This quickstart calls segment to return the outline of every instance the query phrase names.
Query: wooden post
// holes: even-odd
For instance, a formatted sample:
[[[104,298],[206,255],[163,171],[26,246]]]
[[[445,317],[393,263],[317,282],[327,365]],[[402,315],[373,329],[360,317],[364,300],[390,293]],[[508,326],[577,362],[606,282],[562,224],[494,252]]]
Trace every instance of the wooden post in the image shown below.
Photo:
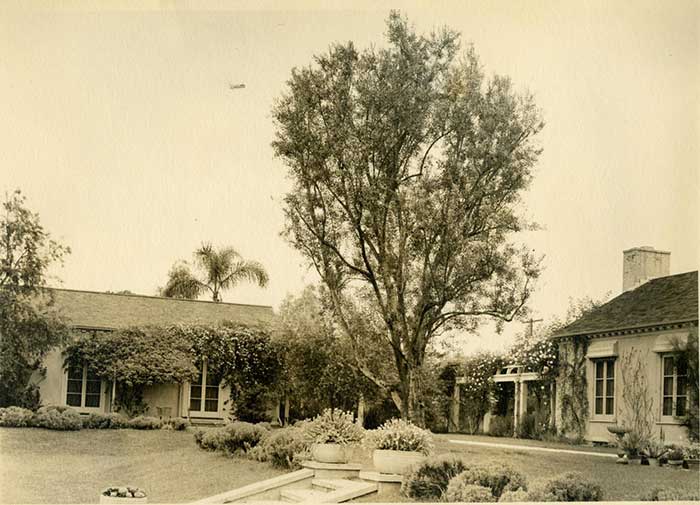
[[[360,427],[364,427],[364,419],[365,403],[364,396],[361,394],[358,401],[357,416],[356,422]]]
[[[520,409],[519,401],[520,399],[520,383],[517,379],[514,383],[514,403],[513,422],[514,434],[516,433],[519,423],[520,417],[519,413]]]
[[[460,410],[461,392],[460,383],[456,382],[454,386],[452,399],[451,402],[451,413],[450,418],[448,424],[448,432],[458,432],[460,429]]]

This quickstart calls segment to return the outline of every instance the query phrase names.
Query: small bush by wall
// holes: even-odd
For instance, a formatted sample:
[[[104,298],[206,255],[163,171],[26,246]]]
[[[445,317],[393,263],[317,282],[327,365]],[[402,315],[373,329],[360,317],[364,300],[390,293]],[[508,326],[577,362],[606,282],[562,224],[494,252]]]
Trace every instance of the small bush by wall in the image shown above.
[[[128,427],[128,419],[124,416],[114,413],[107,414],[91,413],[87,416],[82,417],[82,427],[86,429],[118,429]]]
[[[452,455],[445,455],[430,458],[417,466],[413,470],[404,480],[401,487],[401,493],[405,496],[418,500],[429,501],[439,501],[446,491],[449,483],[451,479],[465,470],[466,466],[462,460]]]
[[[164,423],[161,420],[155,417],[145,416],[138,416],[128,421],[128,426],[133,429],[145,430],[154,429],[160,429]]]
[[[470,484],[460,481],[451,482],[445,494],[445,501],[450,502],[495,502],[496,499],[489,488],[480,485]]]
[[[513,434],[513,426],[512,417],[508,416],[493,416],[491,419],[489,429],[489,435],[497,437],[511,437]]]
[[[73,431],[82,429],[82,422],[80,414],[76,411],[69,408],[47,407],[43,407],[38,410],[34,419],[34,425],[40,427],[53,430]]]
[[[529,494],[529,501],[553,501],[564,502],[579,501],[583,502],[594,501],[601,501],[603,496],[601,487],[593,482],[584,477],[581,473],[575,472],[568,472],[533,486]]]
[[[213,451],[219,450],[231,454],[244,454],[255,446],[268,434],[268,430],[261,426],[245,422],[236,421],[223,427],[204,432],[200,431],[195,432],[195,442],[203,449]]]
[[[12,406],[4,408],[0,408],[0,426],[5,427],[25,427],[34,425],[33,424],[35,414],[31,410],[15,406]]]

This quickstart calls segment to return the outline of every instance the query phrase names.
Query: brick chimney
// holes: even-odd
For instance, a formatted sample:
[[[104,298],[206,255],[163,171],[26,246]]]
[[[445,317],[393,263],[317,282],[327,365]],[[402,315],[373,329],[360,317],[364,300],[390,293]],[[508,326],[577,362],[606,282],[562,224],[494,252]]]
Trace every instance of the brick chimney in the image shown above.
[[[623,251],[623,292],[629,291],[654,278],[668,276],[670,273],[670,252],[664,251],[657,251],[653,247],[645,246],[633,248]]]

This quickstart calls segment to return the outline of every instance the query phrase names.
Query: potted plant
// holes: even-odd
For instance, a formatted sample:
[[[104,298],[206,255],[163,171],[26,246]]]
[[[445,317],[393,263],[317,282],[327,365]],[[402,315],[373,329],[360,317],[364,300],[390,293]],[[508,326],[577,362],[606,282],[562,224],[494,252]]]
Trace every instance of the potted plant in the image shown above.
[[[634,431],[630,431],[625,433],[620,440],[619,447],[624,453],[624,455],[630,464],[641,464],[641,450],[646,445],[644,441],[638,433]]]
[[[339,409],[325,409],[322,413],[304,424],[302,429],[306,440],[311,446],[312,457],[315,461],[325,463],[347,463],[349,455],[346,449],[348,445],[358,443],[363,440],[364,432],[363,428],[353,422],[353,413],[343,411]]]
[[[684,457],[687,468],[693,470],[697,470],[700,466],[700,443],[696,442],[691,444],[684,449]]]
[[[668,460],[668,464],[673,467],[678,467],[679,469],[682,465],[684,460],[684,455],[683,448],[674,444],[672,444],[667,447],[668,449],[666,456]]]
[[[668,451],[667,447],[663,443],[659,441],[653,440],[649,440],[646,444],[643,450],[643,455],[647,458],[649,465],[654,466],[662,466],[662,458]]]
[[[375,430],[368,431],[364,443],[373,450],[373,462],[375,470],[380,473],[406,475],[412,466],[423,461],[433,450],[433,438],[431,433],[427,430],[422,429],[409,422],[398,419],[392,419]]]
[[[622,448],[622,439],[624,435],[630,431],[630,429],[623,426],[617,425],[612,425],[607,427],[607,429],[615,438],[614,442],[618,449],[617,454],[618,458],[619,458],[617,462],[623,464],[629,463],[625,457],[625,452]]]
[[[101,493],[99,503],[104,504],[121,504],[126,505],[147,503],[147,496],[144,490],[134,486],[113,486],[104,489]]]

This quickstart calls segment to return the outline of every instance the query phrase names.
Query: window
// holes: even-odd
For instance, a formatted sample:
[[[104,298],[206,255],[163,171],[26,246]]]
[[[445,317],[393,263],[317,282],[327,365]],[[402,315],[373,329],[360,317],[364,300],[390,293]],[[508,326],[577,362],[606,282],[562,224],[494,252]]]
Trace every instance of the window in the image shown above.
[[[190,386],[190,402],[189,409],[191,412],[206,413],[217,413],[219,410],[219,398],[220,380],[215,374],[209,373],[207,362],[204,362],[197,379]]]
[[[598,360],[594,361],[595,371],[595,415],[614,415],[614,388],[615,376],[614,359],[606,359],[604,360]]]
[[[83,408],[83,407],[96,408],[100,407],[101,390],[102,380],[96,375],[85,365],[81,367],[70,367],[67,373],[67,383],[66,404],[69,406]]]
[[[662,358],[663,383],[662,400],[662,416],[684,416],[686,412],[687,391],[686,387],[687,381],[687,371],[686,364],[675,356],[671,355],[667,355]]]

